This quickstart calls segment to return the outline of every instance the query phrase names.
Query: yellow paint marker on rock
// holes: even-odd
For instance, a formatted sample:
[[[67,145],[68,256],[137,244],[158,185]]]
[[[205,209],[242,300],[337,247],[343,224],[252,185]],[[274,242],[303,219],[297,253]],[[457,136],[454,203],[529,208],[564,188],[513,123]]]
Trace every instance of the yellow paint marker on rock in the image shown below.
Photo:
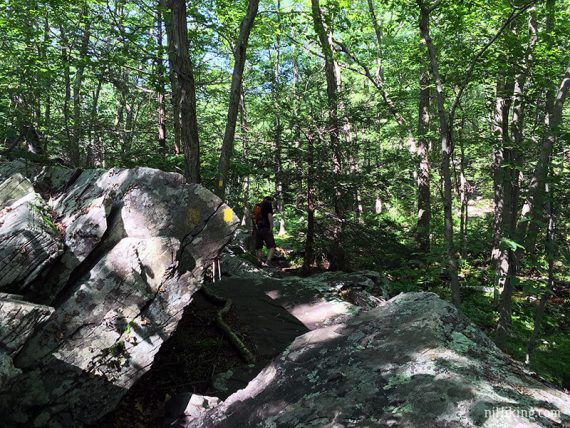
[[[233,210],[230,208],[225,208],[223,212],[223,218],[226,223],[228,223],[232,222],[233,218]]]

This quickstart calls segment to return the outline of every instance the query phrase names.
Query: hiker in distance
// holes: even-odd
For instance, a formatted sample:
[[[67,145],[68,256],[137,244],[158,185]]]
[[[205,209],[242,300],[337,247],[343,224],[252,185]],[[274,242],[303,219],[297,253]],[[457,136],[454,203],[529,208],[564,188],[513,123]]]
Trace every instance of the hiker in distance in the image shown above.
[[[264,265],[269,265],[274,254],[276,245],[273,234],[273,225],[274,227],[272,198],[268,196],[264,198],[262,202],[255,205],[252,213],[256,254],[259,261]],[[268,254],[265,264],[262,260],[262,250],[264,243],[268,249]]]

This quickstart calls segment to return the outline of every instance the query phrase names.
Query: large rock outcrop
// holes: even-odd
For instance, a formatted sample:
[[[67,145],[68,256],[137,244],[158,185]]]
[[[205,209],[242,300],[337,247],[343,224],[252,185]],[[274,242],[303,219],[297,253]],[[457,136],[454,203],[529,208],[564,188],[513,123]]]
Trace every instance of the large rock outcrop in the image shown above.
[[[21,231],[29,230],[29,256],[15,252],[14,239],[2,239],[0,254],[17,254],[3,270],[0,264],[0,290],[16,291],[29,301],[50,306],[30,306],[25,302],[2,302],[0,309],[14,314],[15,304],[30,311],[26,343],[14,341],[19,323],[1,321],[0,330],[10,341],[0,342],[0,351],[12,355],[15,368],[11,368],[10,361],[2,362],[10,376],[0,389],[0,414],[10,408],[9,423],[30,426],[80,426],[94,423],[114,406],[136,380],[149,369],[160,346],[174,331],[183,311],[200,285],[205,271],[231,237],[238,223],[237,216],[218,198],[201,186],[188,184],[181,175],[146,168],[99,170],[73,170],[57,166],[39,167],[17,161],[0,163],[1,192],[0,234],[7,228],[6,236],[20,237]],[[50,312],[54,309],[48,319],[33,314]],[[38,205],[41,209],[39,217],[31,217]],[[39,193],[50,198],[46,203]]]
[[[499,426],[567,426],[570,421],[570,397],[527,372],[504,354],[478,329],[451,305],[430,293],[409,293],[399,295],[376,309],[360,312],[342,323],[316,329],[299,337],[246,387],[230,396],[225,402],[195,418],[188,417],[186,427],[360,427],[415,426],[444,427]]]

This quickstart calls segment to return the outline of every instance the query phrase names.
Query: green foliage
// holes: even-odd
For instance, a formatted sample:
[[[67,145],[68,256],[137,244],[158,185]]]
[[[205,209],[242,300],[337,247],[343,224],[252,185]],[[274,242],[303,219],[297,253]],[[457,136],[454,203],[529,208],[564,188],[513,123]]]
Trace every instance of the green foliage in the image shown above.
[[[512,240],[506,238],[502,238],[500,243],[500,247],[505,249],[507,248],[511,250],[512,251],[516,251],[519,249],[524,249],[524,246]]]

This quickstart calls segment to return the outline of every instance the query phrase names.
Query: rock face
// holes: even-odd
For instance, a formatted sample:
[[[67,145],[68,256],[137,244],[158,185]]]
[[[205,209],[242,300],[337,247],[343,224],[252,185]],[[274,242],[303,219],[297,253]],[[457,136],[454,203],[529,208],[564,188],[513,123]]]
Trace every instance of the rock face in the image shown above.
[[[20,296],[11,297],[0,297],[0,342],[4,351],[12,356],[17,353],[32,334],[37,325],[42,323],[52,315],[54,309],[50,307],[31,303],[19,300]]]
[[[498,426],[561,426],[570,423],[570,397],[526,372],[496,348],[490,340],[451,305],[430,293],[409,293],[399,295],[376,309],[361,312],[342,323],[316,329],[299,337],[245,388],[233,394],[223,403],[186,425],[190,427],[281,427],[420,426],[443,427]]]
[[[204,271],[231,237],[239,220],[223,202],[201,186],[187,184],[181,175],[146,168],[101,170],[73,170],[60,167],[23,168],[20,161],[0,164],[0,178],[5,178],[0,191],[0,200],[6,201],[0,219],[9,236],[18,236],[19,231],[35,226],[32,236],[42,236],[38,243],[31,238],[29,246],[46,257],[33,254],[28,262],[22,256],[4,270],[0,267],[1,290],[16,290],[28,300],[52,306],[56,309],[46,322],[37,312],[45,306],[30,307],[29,338],[21,343],[14,339],[15,330],[8,337],[13,339],[0,342],[0,349],[11,352],[16,369],[22,372],[0,389],[0,414],[9,408],[11,423],[29,426],[80,426],[93,423],[111,409],[134,382],[149,369],[159,348],[175,329],[184,309],[201,283]],[[2,239],[0,254],[13,254],[11,240]],[[15,304],[27,309],[25,302],[1,302],[0,311],[9,311]],[[38,204],[46,209],[39,220],[30,214]],[[51,194],[47,204],[33,189]],[[2,329],[15,326],[2,320]]]
[[[32,183],[18,172],[0,184],[0,252],[0,291],[13,291],[20,292],[36,279],[43,269],[60,256],[63,247],[59,241],[59,234],[49,216],[49,208],[40,195],[34,191]]]

